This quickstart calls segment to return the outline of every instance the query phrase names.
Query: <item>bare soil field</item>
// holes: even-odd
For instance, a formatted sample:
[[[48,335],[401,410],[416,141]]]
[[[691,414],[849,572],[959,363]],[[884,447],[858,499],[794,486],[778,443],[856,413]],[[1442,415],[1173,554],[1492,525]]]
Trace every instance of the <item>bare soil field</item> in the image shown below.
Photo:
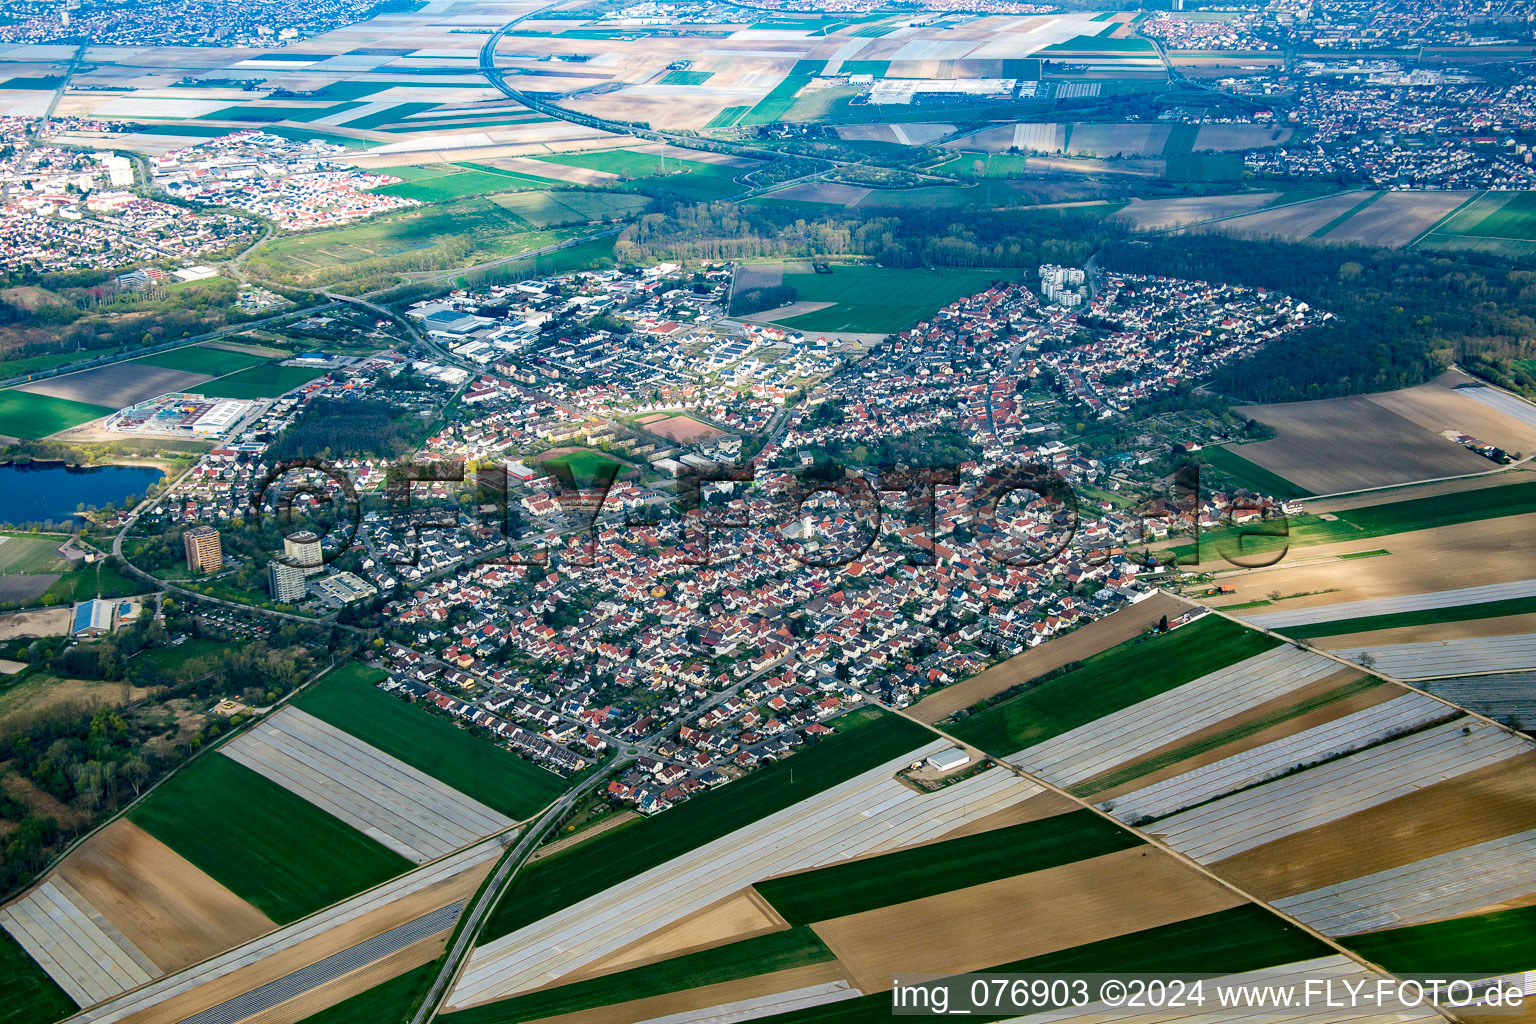
[[[747,887],[574,972],[562,976],[557,983],[564,984],[587,978],[605,975],[754,936],[787,929],[789,925],[754,889]]]
[[[1129,204],[1108,219],[1127,223],[1139,230],[1159,230],[1249,212],[1262,207],[1276,198],[1279,193],[1253,193],[1247,194],[1146,200],[1132,199]]]
[[[194,390],[196,386],[212,379],[212,375],[149,366],[142,364],[125,362],[86,370],[21,386],[19,390],[116,409],[170,392]]]
[[[762,198],[774,200],[787,200],[822,203],[847,207],[856,205],[870,194],[871,190],[867,188],[839,183],[822,181],[797,184],[786,189],[772,193]]]
[[[37,600],[60,578],[58,573],[45,574],[20,574],[0,575],[0,601],[19,604],[27,604]]]
[[[1234,410],[1275,429],[1277,437],[1243,446],[1242,457],[1314,493],[1323,494],[1495,469],[1495,464],[1363,395],[1314,401],[1240,407]]]
[[[742,264],[737,267],[734,277],[735,290],[742,291],[758,288],[767,288],[776,287],[782,284],[785,267],[783,263],[767,263],[763,264]],[[658,414],[655,419],[665,418]]]
[[[1325,227],[1336,218],[1346,213],[1367,198],[1366,192],[1348,192],[1259,212],[1211,226],[1207,229],[1242,236],[1287,238],[1292,239],[1303,238]]]
[[[689,443],[723,435],[725,432],[711,425],[699,421],[687,416],[678,415],[646,425],[646,429],[650,432],[680,443]]]
[[[1140,634],[1156,625],[1163,615],[1175,616],[1190,607],[1187,602],[1169,595],[1159,594],[1087,625],[1065,636],[1058,637],[965,680],[953,684],[921,700],[906,712],[908,717],[931,725],[977,702],[1072,662],[1081,660]]]
[[[1261,730],[1148,773],[1129,783],[1100,791],[1094,791],[1095,778],[1074,787],[1074,792],[1089,794],[1094,802],[1103,802],[1129,791],[1135,790],[1295,734],[1355,712],[1396,698],[1407,692],[1403,687],[1384,681],[1380,686]],[[1139,760],[1149,761],[1242,724],[1288,708],[1336,689],[1364,675],[1363,671],[1343,667],[1321,680],[1256,706],[1244,713],[1174,740]]]
[[[632,1024],[727,1004],[818,985],[846,980],[845,970],[836,961],[822,963],[679,991],[541,1019],[540,1024]]]
[[[494,863],[489,860],[431,886],[405,896],[290,947],[166,999],[153,1006],[123,1018],[121,1024],[178,1024],[188,1017],[254,989],[407,922],[472,895]]]
[[[1462,385],[1476,386],[1477,382],[1461,371],[1449,370],[1429,383],[1398,391],[1366,396],[1370,402],[1437,434],[1446,429],[1468,434],[1512,452],[1527,454],[1536,452],[1536,429],[1471,397]],[[1485,468],[1495,468],[1495,464],[1489,463]]]
[[[1326,649],[1346,649],[1364,646],[1527,634],[1536,633],[1536,614],[1527,614],[1367,631],[1315,638],[1312,642]]]
[[[57,873],[162,969],[171,973],[274,929],[275,923],[127,819],[119,819],[90,839],[66,859]]]
[[[1237,895],[1157,849],[1145,846],[818,923],[812,926],[865,993],[890,990],[894,973],[913,971],[941,974],[965,972],[1039,955],[1231,908],[1244,902]]]
[[[1322,241],[1354,243],[1396,248],[1409,244],[1466,201],[1474,193],[1443,191],[1390,191],[1322,236]]]
[[[1220,597],[1219,603],[1225,605],[1265,599],[1268,592],[1303,593],[1307,596],[1284,600],[1282,607],[1287,610],[1383,597],[1401,596],[1529,578],[1531,538],[1536,527],[1536,514],[1525,514],[1367,539],[1298,549],[1274,567],[1221,574],[1220,582],[1234,586],[1236,593]],[[1339,553],[1385,549],[1389,554],[1360,559],[1338,560]],[[1202,569],[1231,569],[1224,563],[1208,563]]]
[[[1262,899],[1276,899],[1404,865],[1428,857],[1536,827],[1536,753],[1527,753],[1472,771],[1399,798],[1258,847],[1212,865],[1215,872]]]

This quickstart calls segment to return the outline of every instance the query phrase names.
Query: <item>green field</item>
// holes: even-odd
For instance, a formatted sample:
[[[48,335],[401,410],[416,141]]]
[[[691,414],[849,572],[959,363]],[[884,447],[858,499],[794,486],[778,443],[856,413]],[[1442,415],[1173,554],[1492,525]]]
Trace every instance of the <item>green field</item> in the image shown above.
[[[1414,247],[1447,250],[1480,250],[1511,258],[1536,255],[1536,203],[1529,192],[1487,191],[1476,195],[1415,241]]]
[[[115,353],[118,349],[106,349],[83,352],[75,351],[50,353],[0,361],[0,379],[7,379],[25,376],[36,372]]]
[[[891,61],[887,60],[855,60],[843,60],[840,67],[841,73],[851,75],[868,74],[876,78],[883,78],[888,74]]]
[[[948,731],[956,737],[995,755],[1008,755],[1172,689],[1184,683],[1280,645],[1280,641],[1215,615],[1208,615],[1168,633],[1130,640],[1086,659],[1078,669],[1042,683],[1013,698],[957,721]]]
[[[124,576],[110,561],[98,560],[94,565],[84,566],[62,575],[43,595],[43,601],[55,604],[73,603],[98,597],[116,597],[144,593],[146,589],[144,582]]]
[[[412,1013],[429,986],[437,968],[436,962],[429,962],[303,1019],[299,1024],[402,1024]]]
[[[745,125],[769,124],[783,120],[795,102],[795,94],[808,85],[825,68],[826,60],[799,60],[788,74],[766,95],[740,117],[737,123]]]
[[[1401,975],[1422,975],[1433,971],[1473,974],[1483,977],[1529,970],[1536,962],[1536,905],[1358,935],[1342,940],[1345,944],[1388,970]]]
[[[227,644],[220,641],[202,638],[190,638],[175,646],[148,649],[136,656],[140,659],[154,661],[163,668],[173,672],[188,661],[198,658],[213,656],[227,649]]]
[[[1226,552],[1236,551],[1241,539],[1243,555],[1318,544],[1359,540],[1536,511],[1536,483],[1519,483],[1362,507],[1338,512],[1334,521],[1324,520],[1314,514],[1291,517],[1285,521],[1289,532],[1271,537],[1258,534],[1255,527],[1227,527],[1202,533],[1199,540],[1201,559],[1218,559]],[[1162,554],[1187,558],[1194,555],[1193,543],[1165,549]]]
[[[0,434],[25,439],[41,438],[106,415],[114,411],[110,408],[16,390],[10,389],[0,392]]]
[[[496,745],[374,686],[385,674],[354,662],[333,671],[295,700],[296,706],[494,809],[522,820],[547,805],[568,788],[567,781]]]
[[[1147,39],[1135,36],[1120,38],[1112,38],[1105,36],[1079,35],[1060,43],[1054,44],[1037,51],[1041,57],[1046,57],[1069,53],[1073,54],[1152,55],[1156,52],[1152,43]]]
[[[0,535],[0,575],[65,572],[70,568],[71,563],[58,554],[58,548],[66,538],[60,537],[17,535]]]
[[[150,798],[129,813],[131,820],[278,923],[288,923],[413,868],[411,862],[251,770],[220,754],[209,754],[163,783]]]
[[[1247,904],[1235,908],[992,967],[991,971],[1010,973],[1074,974],[1106,972],[1188,975],[1210,973],[1238,973],[1330,955],[1330,947],[1260,906]],[[889,1024],[894,1011],[889,991],[754,1019],[753,1024]],[[971,1020],[991,1023],[1017,1015],[1004,1012],[995,1014],[971,1014]]]
[[[51,1024],[75,1012],[79,1008],[7,932],[0,930],[0,977],[5,978],[6,1006],[0,1009],[0,1024]]]
[[[309,367],[289,367],[271,363],[263,365],[252,366],[201,385],[198,389],[204,396],[237,399],[247,399],[278,396],[324,375],[325,371]]]
[[[1203,458],[1232,481],[1235,485],[1265,495],[1285,499],[1310,496],[1315,493],[1299,486],[1241,456],[1239,446],[1223,445],[1202,449]]]
[[[735,125],[750,108],[746,105],[725,107],[718,113],[705,125],[705,129],[728,127]]]
[[[504,935],[673,858],[916,749],[934,736],[929,730],[909,720],[870,707],[838,718],[836,734],[718,789],[703,793],[664,813],[599,835],[524,868],[487,922],[485,939]]]
[[[202,345],[194,345],[142,357],[131,362],[148,366],[221,376],[266,362],[266,358],[258,355]]]
[[[1140,844],[1134,834],[1085,809],[1066,814],[760,882],[753,887],[791,924],[803,925],[947,892],[1120,851]]]
[[[931,168],[934,173],[979,178],[999,178],[1014,177],[1025,173],[1028,158],[1019,154],[1005,154],[961,153]]]
[[[700,85],[705,83],[713,76],[713,72],[685,70],[673,70],[668,72],[659,79],[659,84],[688,85]]]
[[[1304,639],[1413,626],[1496,618],[1515,615],[1536,614],[1536,598],[1514,598],[1503,600],[1456,606],[1385,614],[1279,628],[1278,632],[1300,639]]]
[[[399,122],[412,115],[433,109],[441,104],[433,102],[404,102],[363,116],[346,123],[342,126],[353,129],[372,129]]]
[[[998,281],[1019,279],[1024,272],[1016,268],[993,270],[933,270],[903,269],[847,264],[832,265],[830,274],[784,274],[783,283],[796,289],[798,301],[835,303],[824,309],[779,321],[785,327],[813,333],[841,331],[889,333],[903,330],[931,317],[937,311],[952,302],[985,290]]]
[[[668,192],[690,201],[704,201],[736,195],[746,188],[733,180],[743,170],[731,165],[710,163],[621,149],[534,157],[542,162],[589,169],[618,175],[635,183],[635,187],[649,194]]]
[[[649,202],[645,197],[614,192],[562,191],[523,191],[498,195],[492,201],[524,221],[532,228],[539,229],[569,224],[589,223],[609,218],[621,219],[640,213]]]
[[[537,179],[492,171],[460,168],[450,166],[436,174],[424,176],[393,185],[382,186],[373,190],[380,194],[412,199],[424,202],[443,202],[469,196],[528,189],[547,188],[552,186]],[[384,173],[395,173],[393,168]]]
[[[809,927],[800,927],[735,942],[624,971],[546,989],[444,1015],[443,1020],[452,1024],[514,1024],[644,998],[830,961],[835,957]]]

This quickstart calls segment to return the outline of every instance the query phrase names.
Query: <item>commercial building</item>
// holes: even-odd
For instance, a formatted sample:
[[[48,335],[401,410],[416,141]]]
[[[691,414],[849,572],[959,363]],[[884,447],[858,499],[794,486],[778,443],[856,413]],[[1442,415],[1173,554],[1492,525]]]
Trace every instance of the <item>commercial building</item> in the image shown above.
[[[183,536],[187,568],[192,573],[212,573],[222,568],[222,551],[219,531],[211,526],[201,525],[186,531]]]
[[[306,594],[306,575],[304,570],[274,560],[268,562],[268,584],[270,597],[276,602],[286,604],[298,603]]]
[[[329,606],[338,607],[351,602],[375,596],[378,590],[362,578],[352,573],[343,571],[328,575],[313,582],[312,587],[315,594]]]

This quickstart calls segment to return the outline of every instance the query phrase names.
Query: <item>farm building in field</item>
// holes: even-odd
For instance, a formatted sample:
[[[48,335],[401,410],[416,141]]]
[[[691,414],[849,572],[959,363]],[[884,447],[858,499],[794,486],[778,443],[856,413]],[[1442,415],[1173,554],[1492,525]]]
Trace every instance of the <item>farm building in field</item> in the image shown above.
[[[955,747],[951,747],[940,751],[928,757],[926,762],[929,767],[941,772],[948,772],[962,767],[968,763],[970,759],[969,755],[962,749]]]

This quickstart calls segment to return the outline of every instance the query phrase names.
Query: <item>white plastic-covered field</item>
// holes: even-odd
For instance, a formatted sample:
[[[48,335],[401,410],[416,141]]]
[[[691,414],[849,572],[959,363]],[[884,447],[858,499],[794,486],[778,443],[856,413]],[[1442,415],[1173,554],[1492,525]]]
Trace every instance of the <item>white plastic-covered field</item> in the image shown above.
[[[1487,386],[1476,386],[1457,389],[1462,393],[1496,410],[1512,417],[1529,426],[1536,426],[1536,406],[1512,394]]]
[[[1479,843],[1405,865],[1274,901],[1275,906],[1306,924],[1329,935],[1346,935],[1372,930],[1415,924],[1462,915],[1536,891],[1536,829]]]
[[[1513,671],[1536,668],[1536,634],[1527,633],[1502,636],[1461,638],[1436,641],[1357,647],[1336,650],[1340,656],[1353,660],[1368,655],[1375,670],[1406,680]]]
[[[1408,1006],[1397,1003],[1350,1006],[1326,1005],[1325,999],[1305,998],[1308,982],[1333,983],[1334,991],[1343,992],[1345,984],[1365,987],[1356,991],[1375,991],[1377,982],[1386,978],[1340,954],[1231,975],[1206,981],[1207,1003],[1202,1007],[1140,1009],[1096,1003],[1013,1018],[1002,1024],[1161,1024],[1176,1020],[1230,1024],[1301,1024],[1414,1024],[1418,1022],[1442,1022],[1445,1018],[1426,1005]],[[1221,999],[1215,992],[1218,985],[1234,991],[1244,987],[1270,990],[1271,1000],[1262,1007],[1244,1008],[1240,1006],[1212,1009]],[[1293,1004],[1295,1009],[1278,1008],[1284,1000]]]
[[[294,707],[285,707],[257,728],[223,748],[223,753],[418,864],[434,859],[512,825],[513,820],[344,732]]]
[[[474,951],[448,1002],[455,1007],[469,1006],[547,984],[764,878],[934,839],[1043,791],[1043,787],[998,767],[932,793],[922,794],[894,780],[894,772],[949,745],[938,740],[722,837],[534,923],[489,942]]]
[[[1208,674],[1007,757],[1008,761],[1061,786],[1070,786],[1257,705],[1320,680],[1341,670],[1338,662],[1287,644]]]
[[[88,1006],[145,983],[163,972],[64,881],[54,878],[0,911],[0,924],[20,944],[78,1005]]]
[[[1409,691],[1399,698],[1368,708],[1123,795],[1099,805],[1127,824],[1165,816],[1235,791],[1263,783],[1302,765],[1337,757],[1459,712],[1436,699]]]
[[[1340,603],[1308,608],[1244,616],[1247,622],[1263,628],[1282,631],[1287,627],[1341,621],[1355,618],[1454,607],[1536,596],[1536,578],[1417,594]]]
[[[1171,846],[1203,863],[1213,863],[1298,832],[1389,801],[1434,784],[1536,748],[1536,743],[1480,720],[1464,719],[1440,725],[1238,792],[1163,819],[1147,830],[1164,837]]]

